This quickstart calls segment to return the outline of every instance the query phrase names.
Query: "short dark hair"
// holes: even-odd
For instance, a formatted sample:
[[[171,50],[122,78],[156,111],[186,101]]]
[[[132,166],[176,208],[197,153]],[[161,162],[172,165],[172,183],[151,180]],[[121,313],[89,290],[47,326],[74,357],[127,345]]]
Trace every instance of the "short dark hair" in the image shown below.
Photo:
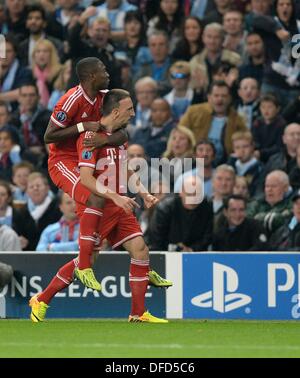
[[[98,65],[100,64],[98,63],[102,63],[101,60],[95,57],[89,57],[81,59],[77,62],[76,67],[76,73],[78,77],[79,81],[85,81],[88,77],[91,74],[95,73]]]
[[[45,10],[41,5],[37,4],[33,4],[27,7],[27,14],[26,18],[28,18],[29,13],[35,12],[39,12],[41,15],[43,20],[46,21],[46,14]]]
[[[229,206],[229,202],[231,199],[236,200],[238,200],[244,202],[245,208],[247,205],[247,201],[245,197],[241,195],[237,194],[233,194],[228,196],[223,199],[223,203],[224,209],[226,209],[227,210]]]
[[[104,97],[101,111],[103,116],[108,116],[112,111],[114,109],[119,107],[119,102],[124,99],[130,97],[130,93],[128,91],[121,89],[111,89]]]
[[[261,104],[263,102],[271,102],[278,108],[281,106],[280,102],[277,96],[272,93],[266,93],[260,97],[259,103]]]
[[[229,94],[231,94],[231,90],[227,83],[225,81],[221,80],[216,80],[214,81],[213,81],[209,87],[208,93],[211,94],[213,90],[214,87],[226,87],[228,90]]]
[[[211,146],[212,149],[214,153],[215,156],[216,154],[216,148],[213,142],[209,139],[201,139],[197,142],[196,147],[196,148],[200,145],[207,145]]]
[[[24,87],[29,87],[27,86],[34,87],[37,95],[39,94],[39,91],[36,83],[33,79],[32,81],[30,81],[22,83],[18,89],[19,89],[19,92],[21,92],[21,89]]]

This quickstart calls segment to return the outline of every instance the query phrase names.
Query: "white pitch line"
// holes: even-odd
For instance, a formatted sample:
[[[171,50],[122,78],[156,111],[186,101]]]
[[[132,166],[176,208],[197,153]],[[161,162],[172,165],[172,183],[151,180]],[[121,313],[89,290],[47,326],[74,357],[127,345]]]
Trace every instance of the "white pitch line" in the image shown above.
[[[232,345],[190,344],[134,344],[134,348],[149,349],[157,348],[170,349],[184,349],[189,348],[204,349],[222,349],[226,348],[237,349],[265,350],[300,350],[300,346],[286,345],[275,346],[271,345]],[[81,348],[124,348],[128,349],[128,344],[106,343],[52,343],[48,343],[21,342],[0,342],[0,346],[7,347],[7,346],[20,347],[30,346],[41,347],[46,347],[65,348],[66,346],[70,347]]]

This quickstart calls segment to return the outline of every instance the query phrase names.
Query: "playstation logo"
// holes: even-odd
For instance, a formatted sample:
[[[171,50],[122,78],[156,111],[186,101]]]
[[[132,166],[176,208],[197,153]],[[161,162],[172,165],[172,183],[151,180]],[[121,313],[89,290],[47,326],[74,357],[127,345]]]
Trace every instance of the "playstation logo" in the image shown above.
[[[222,313],[226,313],[249,304],[252,300],[250,296],[236,292],[238,288],[239,282],[238,276],[235,270],[228,266],[217,263],[213,263],[213,290],[208,291],[192,298],[191,303],[195,306],[205,308],[212,308],[216,311]]]

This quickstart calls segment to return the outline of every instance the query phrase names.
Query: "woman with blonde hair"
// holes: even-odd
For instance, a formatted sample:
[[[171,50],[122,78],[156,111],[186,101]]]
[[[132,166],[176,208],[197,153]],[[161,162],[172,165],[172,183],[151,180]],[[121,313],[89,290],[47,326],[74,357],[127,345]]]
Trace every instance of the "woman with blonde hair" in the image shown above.
[[[175,173],[170,178],[171,183],[172,187],[176,180],[183,172],[182,170],[184,166],[183,163],[184,158],[191,158],[194,156],[194,152],[196,141],[193,132],[187,128],[183,126],[176,126],[171,132],[167,144],[167,148],[162,157],[172,160],[172,165],[174,168],[173,172]],[[172,174],[172,171],[169,173]]]
[[[38,88],[40,97],[40,103],[47,107],[50,96],[53,86],[53,84],[57,77],[62,67],[59,61],[58,53],[56,48],[52,42],[46,39],[43,39],[36,42],[32,54],[32,71],[37,83]]]

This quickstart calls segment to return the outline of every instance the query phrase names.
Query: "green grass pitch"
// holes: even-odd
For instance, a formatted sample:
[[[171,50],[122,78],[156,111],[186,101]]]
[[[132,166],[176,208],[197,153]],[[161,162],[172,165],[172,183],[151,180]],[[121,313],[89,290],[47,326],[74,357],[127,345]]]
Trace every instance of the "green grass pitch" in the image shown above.
[[[300,357],[300,332],[299,321],[228,321],[174,320],[167,324],[141,324],[129,323],[124,319],[114,320],[110,319],[60,320],[48,320],[43,323],[32,323],[28,320],[9,320],[1,319],[0,324],[0,357],[111,357],[136,358],[140,357],[165,358],[180,357],[184,358],[195,357]]]

